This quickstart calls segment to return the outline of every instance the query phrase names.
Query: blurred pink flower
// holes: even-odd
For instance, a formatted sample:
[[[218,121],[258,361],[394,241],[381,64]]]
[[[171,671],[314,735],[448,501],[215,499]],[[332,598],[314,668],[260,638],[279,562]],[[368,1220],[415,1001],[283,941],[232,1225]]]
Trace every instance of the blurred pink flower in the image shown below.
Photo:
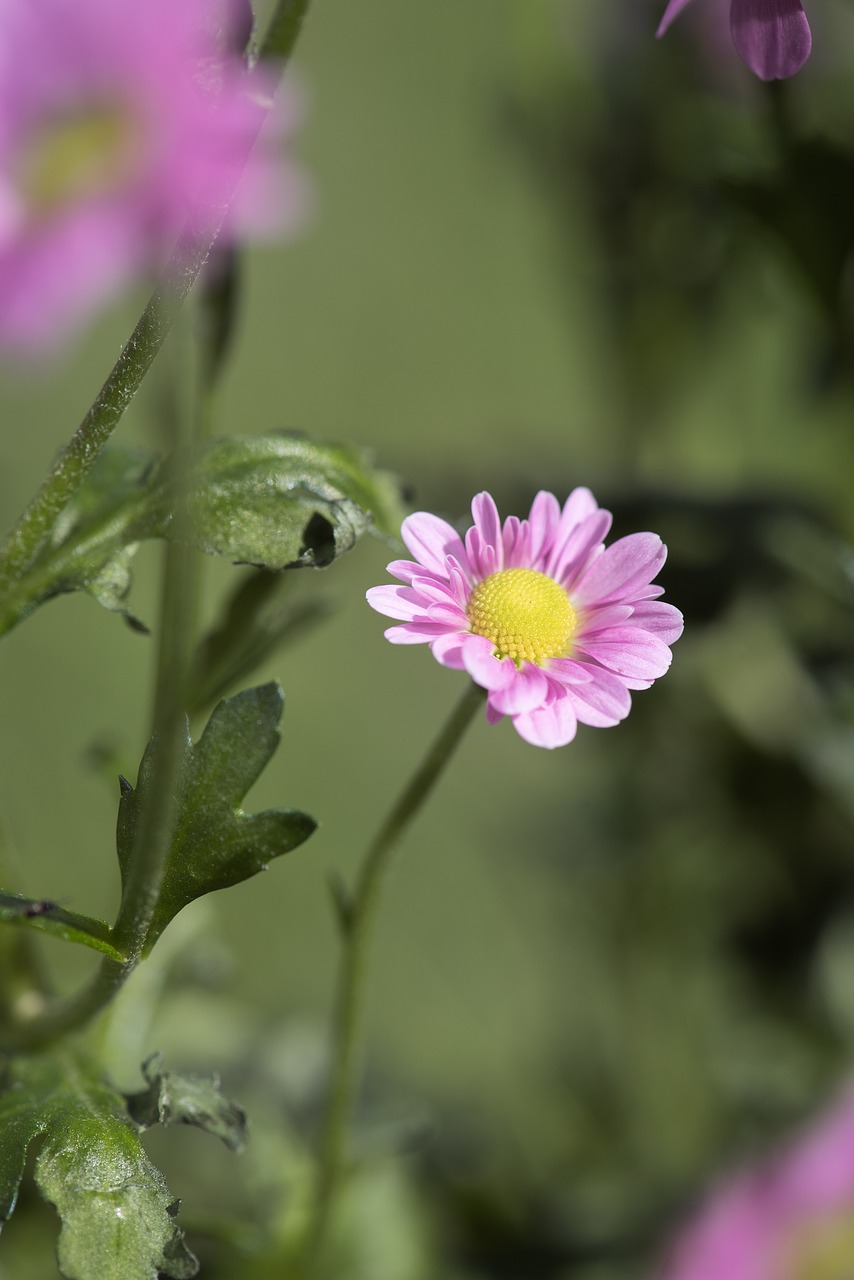
[[[682,634],[682,615],[672,606],[655,600],[664,589],[651,583],[665,561],[666,549],[657,534],[639,533],[620,539],[606,549],[602,540],[611,526],[611,514],[599,508],[589,489],[577,488],[562,507],[550,492],[538,492],[526,521],[511,515],[502,526],[494,501],[488,493],[477,494],[472,503],[473,525],[462,540],[449,523],[422,511],[405,519],[401,535],[414,560],[393,561],[387,569],[406,586],[377,586],[366,593],[372,608],[403,623],[384,632],[391,643],[429,643],[434,657],[444,666],[464,670],[488,692],[487,717],[492,724],[509,715],[519,735],[532,744],[552,748],[571,742],[579,722],[604,728],[618,723],[630,712],[630,689],[646,689],[671,665],[670,645]]]
[[[854,1092],[850,1092],[785,1150],[755,1169],[738,1174],[717,1192],[677,1241],[659,1280],[850,1280],[854,1275]]]
[[[730,23],[733,41],[742,60],[763,80],[781,79],[791,76],[803,66],[811,52],[811,31],[800,0],[731,0]],[[657,32],[661,37],[690,0],[669,0]]]
[[[245,166],[230,230],[272,223],[274,201],[286,196],[277,213],[289,218],[288,194],[262,150],[248,155],[266,111],[256,95],[270,88],[256,70],[251,79],[252,95],[239,57],[220,39],[209,0],[3,0],[0,10],[0,341],[22,348],[56,344],[137,272],[161,265],[183,225],[203,229],[218,204],[227,201]]]

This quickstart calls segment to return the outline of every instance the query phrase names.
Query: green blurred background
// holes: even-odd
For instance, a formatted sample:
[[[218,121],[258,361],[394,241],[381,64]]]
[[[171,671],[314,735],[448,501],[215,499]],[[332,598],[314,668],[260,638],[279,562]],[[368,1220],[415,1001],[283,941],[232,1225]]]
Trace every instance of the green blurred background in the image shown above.
[[[529,748],[505,725],[477,724],[403,851],[384,905],[371,978],[367,1132],[381,1135],[417,1121],[405,1173],[424,1193],[405,1245],[366,1261],[354,1253],[340,1280],[510,1276],[597,1280],[650,1274],[670,1227],[718,1168],[811,1110],[845,1074],[854,1023],[852,568],[851,161],[843,148],[854,114],[849,69],[830,52],[853,34],[846,9],[814,15],[815,57],[794,83],[769,88],[750,77],[699,2],[659,44],[656,5],[574,0],[365,0],[343,6],[316,0],[294,63],[308,112],[293,147],[313,186],[313,216],[293,243],[252,247],[242,262],[242,325],[217,405],[217,431],[245,433],[284,427],[367,446],[407,484],[414,505],[465,523],[471,494],[489,488],[504,513],[525,513],[535,491],[587,484],[615,514],[616,535],[653,527],[671,546],[662,581],[688,622],[667,680],[636,698],[631,720],[608,733],[582,728],[574,745],[552,754]],[[329,571],[304,573],[293,590],[334,604],[330,620],[283,651],[257,677],[281,679],[287,699],[282,748],[250,799],[251,806],[296,805],[320,818],[318,835],[283,862],[211,903],[226,949],[191,940],[181,991],[139,1050],[166,1049],[172,1065],[221,1070],[232,1092],[308,1127],[337,950],[327,877],[353,874],[361,848],[459,694],[462,677],[438,667],[425,650],[388,647],[363,591],[384,580],[389,548],[370,539]],[[56,599],[5,640],[0,653],[0,812],[24,892],[111,919],[119,887],[112,847],[119,770],[133,777],[147,734],[153,644],[85,598]],[[145,296],[142,292],[103,318],[53,370],[2,370],[0,508],[9,523],[99,387]],[[245,1256],[191,1232],[241,1169],[184,1133],[162,1155],[191,1234],[212,1275],[251,1275]],[[124,439],[155,441],[167,384],[192,358],[190,316],[120,428]],[[134,609],[153,620],[158,549],[142,549]],[[9,1226],[9,1277],[27,1280],[24,1214]],[[81,980],[89,961],[54,944],[47,952],[63,984]],[[237,570],[206,565],[209,616]],[[381,1211],[384,1224],[411,1211],[392,1196]]]

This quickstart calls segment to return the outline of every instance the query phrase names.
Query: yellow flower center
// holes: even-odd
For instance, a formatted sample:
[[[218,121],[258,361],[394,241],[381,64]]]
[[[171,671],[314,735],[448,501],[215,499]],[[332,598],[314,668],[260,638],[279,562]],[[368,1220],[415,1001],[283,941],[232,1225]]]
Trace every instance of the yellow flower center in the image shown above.
[[[850,1280],[854,1272],[854,1217],[849,1213],[842,1212],[805,1224],[786,1240],[783,1274],[786,1280]]]
[[[139,151],[134,123],[126,111],[116,104],[96,104],[84,110],[45,122],[29,137],[26,151],[19,157],[17,168],[17,184],[30,216],[45,217],[87,195],[105,194],[121,187],[136,167]]]
[[[542,666],[547,659],[567,656],[577,618],[566,592],[554,579],[539,571],[525,568],[516,568],[496,572],[477,585],[472,592],[467,611],[472,631],[489,639],[495,647],[496,656],[502,659],[509,657],[519,666],[524,659]]]

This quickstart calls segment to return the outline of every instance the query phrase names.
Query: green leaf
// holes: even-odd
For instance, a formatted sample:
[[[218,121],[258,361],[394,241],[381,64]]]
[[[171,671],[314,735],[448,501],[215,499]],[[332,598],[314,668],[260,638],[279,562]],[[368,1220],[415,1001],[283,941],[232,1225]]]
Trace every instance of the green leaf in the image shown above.
[[[49,934],[67,941],[87,946],[120,963],[126,958],[112,943],[110,926],[104,921],[64,909],[57,903],[47,900],[34,900],[15,893],[0,890],[0,923],[17,924]]]
[[[388,475],[370,468],[363,452],[341,446],[322,446],[299,437],[282,434],[215,441],[198,455],[188,486],[190,542],[203,551],[274,569],[302,566],[324,567],[353,547],[360,536],[373,526],[388,535],[398,533],[401,515],[397,487]],[[175,494],[166,489],[166,519],[170,520],[175,506]]]
[[[42,1195],[55,1205],[63,1223],[58,1246],[59,1267],[66,1280],[155,1280],[161,1274],[175,1280],[187,1280],[198,1272],[198,1262],[186,1247],[174,1217],[178,1208],[161,1175],[150,1163],[120,1095],[102,1083],[84,1062],[65,1053],[17,1062],[0,1097],[0,1226],[14,1210],[29,1143],[39,1134],[44,1140],[35,1165],[35,1178]]]
[[[0,608],[0,633],[7,630],[39,604],[63,592],[85,590],[109,609],[122,612],[133,625],[141,626],[126,608],[133,556],[139,543],[145,539],[178,537],[203,551],[273,570],[298,567],[326,567],[369,530],[390,538],[397,534],[403,514],[397,484],[388,473],[374,469],[365,453],[348,447],[323,445],[285,433],[208,442],[195,452],[179,485],[168,464],[159,466],[154,458],[119,444],[106,448],[77,495],[61,515],[45,550]]]
[[[128,1112],[143,1130],[159,1123],[165,1126],[187,1124],[200,1128],[218,1138],[231,1150],[241,1153],[247,1141],[247,1118],[243,1109],[223,1096],[216,1079],[182,1075],[161,1069],[162,1055],[155,1054],[143,1063],[143,1073],[148,1083],[148,1089],[127,1097]]]
[[[253,814],[244,813],[240,803],[278,747],[284,696],[279,686],[272,683],[242,692],[217,705],[199,742],[193,745],[187,733],[176,786],[178,790],[178,818],[145,948],[147,953],[172,918],[188,903],[209,892],[236,884],[265,869],[271,860],[295,848],[311,835],[317,823],[299,810],[269,810]],[[145,750],[135,789],[124,781],[117,826],[117,846],[122,877],[126,880],[140,815],[149,798],[158,747],[156,736]]]

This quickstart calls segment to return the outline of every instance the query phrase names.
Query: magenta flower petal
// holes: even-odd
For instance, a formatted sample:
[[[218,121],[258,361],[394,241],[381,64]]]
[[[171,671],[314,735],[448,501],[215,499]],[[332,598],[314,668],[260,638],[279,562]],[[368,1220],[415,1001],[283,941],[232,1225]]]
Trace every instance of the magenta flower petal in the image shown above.
[[[575,738],[577,727],[577,719],[570,699],[568,697],[555,700],[549,704],[515,717],[514,726],[522,738],[533,745],[553,749],[566,745]]]
[[[278,187],[283,194],[282,220],[292,223],[300,197],[293,177],[279,184],[267,145],[253,146],[265,114],[260,102],[273,86],[259,67],[249,82],[237,53],[230,53],[228,32],[217,33],[208,0],[76,0],[2,0],[0,18],[0,340],[21,348],[56,345],[138,272],[160,269],[184,225],[201,233],[218,222],[236,187],[239,193],[221,234],[229,236],[248,225],[270,229],[275,211],[269,201]],[[294,121],[294,102],[280,116],[284,129]],[[234,21],[237,9],[223,0],[222,15]]]
[[[568,530],[562,538],[560,530],[549,559],[548,568],[551,575],[568,587],[579,579],[594,559],[598,559],[603,550],[602,543],[610,528],[612,520],[610,512],[596,511],[587,516]]]
[[[791,76],[804,65],[811,52],[811,31],[800,0],[731,0],[730,22],[733,41],[740,56],[755,74],[765,81]],[[660,38],[690,0],[669,0],[656,33]]]
[[[592,565],[575,588],[574,597],[582,604],[600,603],[617,598],[624,599],[638,588],[648,585],[663,565],[666,557],[666,549],[658,536],[651,533],[638,533],[621,539],[611,545]]]
[[[562,509],[553,495],[542,491],[535,498],[527,521],[511,516],[503,525],[490,494],[479,493],[472,502],[473,523],[462,540],[449,524],[424,512],[405,520],[402,534],[415,561],[393,561],[389,569],[407,585],[372,588],[366,595],[371,606],[403,623],[384,633],[396,645],[429,643],[435,660],[452,669],[463,669],[488,692],[487,719],[492,725],[508,715],[523,740],[549,749],[572,741],[579,723],[610,728],[628,715],[631,703],[630,691],[646,688],[669,668],[670,646],[682,632],[679,610],[653,599],[662,590],[652,582],[667,553],[658,536],[647,532],[623,538],[606,549],[602,540],[610,526],[611,514],[598,508],[589,489],[574,490]]]
[[[671,660],[670,647],[650,633],[628,627],[614,627],[608,631],[578,640],[578,649],[619,675],[645,680],[651,680],[664,675],[669,668]]]
[[[447,627],[440,623],[419,622],[388,628],[383,634],[391,643],[403,645],[429,643],[434,641],[447,633]]]
[[[475,527],[479,532],[485,545],[491,547],[498,553],[496,567],[500,569],[503,565],[503,542],[501,524],[497,508],[494,501],[489,493],[483,492],[475,496],[472,502],[472,515]]]
[[[631,612],[633,623],[640,626],[646,631],[655,635],[667,645],[672,644],[681,634],[683,625],[682,614],[671,605],[656,601],[642,601],[634,606]]]
[[[536,496],[532,505],[529,517],[531,563],[538,562],[543,552],[544,548],[553,544],[561,515],[561,508],[554,494],[541,490]]]
[[[431,641],[431,650],[435,658],[443,665],[452,669],[465,670],[465,662],[463,656],[462,636],[452,633],[444,633]]]
[[[690,0],[670,0],[666,8],[658,27],[656,34],[659,39],[665,33],[674,20],[690,2]]]
[[[412,556],[428,569],[442,577],[445,577],[445,558],[450,555],[466,564],[465,552],[461,539],[454,529],[445,521],[431,513],[418,512],[405,519],[401,528],[401,536]]]
[[[470,675],[482,687],[491,691],[500,691],[513,684],[517,673],[514,664],[505,660],[501,661],[494,656],[492,644],[483,636],[471,636],[464,639],[462,650],[463,662]]]
[[[370,589],[365,595],[372,608],[386,616],[409,621],[425,615],[427,606],[421,598],[409,587],[378,586]]]
[[[763,80],[781,79],[791,76],[803,66],[811,53],[811,31],[800,0],[732,0],[730,15],[733,42],[743,61]]]
[[[509,660],[505,659],[501,665],[508,666],[512,669],[514,676],[503,688],[494,690],[490,693],[489,702],[503,714],[513,717],[535,710],[545,702],[549,691],[549,684],[544,670],[527,661],[519,671]]]
[[[785,1148],[759,1166],[739,1172],[710,1197],[709,1202],[684,1229],[673,1246],[661,1273],[662,1280],[772,1280],[814,1276],[848,1276],[852,1273],[851,1250],[851,1223],[854,1216],[854,1094],[850,1090],[821,1118]]]
[[[580,722],[596,727],[610,727],[618,723],[627,716],[631,708],[631,698],[627,688],[616,674],[586,666],[574,660],[554,660],[548,674],[562,683]]]

